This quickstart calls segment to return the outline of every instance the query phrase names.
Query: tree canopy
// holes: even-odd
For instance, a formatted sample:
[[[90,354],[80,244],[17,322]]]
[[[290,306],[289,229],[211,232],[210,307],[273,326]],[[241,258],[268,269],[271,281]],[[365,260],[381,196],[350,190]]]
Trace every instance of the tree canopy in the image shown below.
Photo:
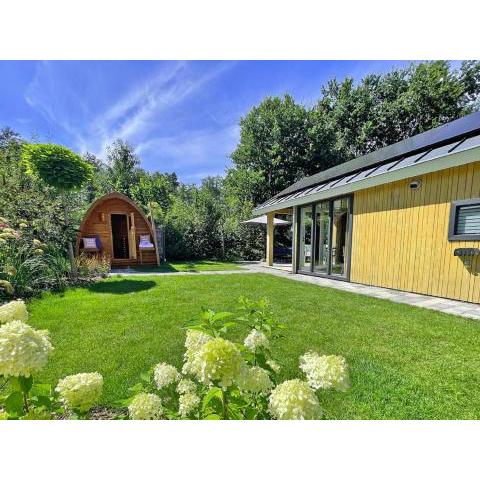
[[[92,167],[79,156],[64,146],[53,144],[24,144],[23,149],[23,156],[32,172],[37,173],[40,178],[48,185],[62,191],[69,191],[79,188],[89,180],[92,174]]]
[[[233,165],[229,174],[244,179],[247,171],[259,175],[250,196],[257,203],[271,197],[303,176],[310,175],[458,118],[478,108],[480,88],[480,62],[463,62],[458,70],[454,70],[446,60],[411,65],[407,68],[394,70],[385,74],[368,75],[356,84],[352,77],[340,81],[333,79],[320,89],[321,98],[310,108],[297,103],[291,96],[269,97],[253,108],[240,121],[240,141],[231,155]]]
[[[108,172],[113,189],[131,197],[131,187],[138,182],[140,159],[136,154],[132,145],[121,139],[117,139],[107,149],[106,162],[108,166]]]

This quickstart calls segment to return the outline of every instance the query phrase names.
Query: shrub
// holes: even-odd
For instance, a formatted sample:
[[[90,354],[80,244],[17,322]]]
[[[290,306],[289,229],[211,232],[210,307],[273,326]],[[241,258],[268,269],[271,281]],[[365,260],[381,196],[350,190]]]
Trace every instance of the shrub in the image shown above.
[[[7,220],[1,218],[0,225],[0,280],[2,288],[0,288],[0,299],[7,299],[13,296],[27,298],[38,294],[46,290],[62,290],[67,284],[68,267],[63,260],[60,260],[61,254],[55,249],[49,247],[44,243],[33,237],[27,224],[23,221],[18,224],[17,228],[13,228]]]
[[[82,253],[77,257],[75,258],[76,268],[79,276],[86,278],[92,278],[101,276],[105,276],[110,270],[110,260],[108,256],[102,255],[94,255]]]
[[[280,366],[271,356],[270,340],[279,336],[284,326],[275,319],[267,301],[254,302],[241,298],[239,312],[216,312],[207,309],[187,324],[183,376],[174,366],[161,362],[141,376],[141,381],[129,389],[133,396],[117,404],[128,409],[128,417],[119,411],[116,418],[128,418],[136,420],[162,419],[321,419],[322,409],[316,391],[320,389],[334,389],[345,392],[349,385],[347,366],[344,357],[308,352],[300,357],[300,367],[307,379],[295,378],[279,383],[277,376]],[[0,418],[42,419],[53,418],[89,418],[92,408],[100,400],[104,378],[98,372],[70,375],[60,380],[54,391],[49,385],[34,385],[33,375],[45,365],[52,347],[47,331],[37,331],[25,323],[29,315],[23,303],[14,301],[0,308],[3,324],[0,328],[0,392],[8,382],[13,392],[0,398]],[[243,343],[235,343],[225,338],[229,329],[242,322],[254,327]]]
[[[0,307],[3,324],[0,328],[0,394],[8,384],[11,391],[8,395],[0,396],[0,419],[46,419],[66,417],[71,418],[88,418],[90,409],[98,400],[102,392],[103,378],[99,373],[83,373],[68,376],[59,381],[55,392],[50,385],[34,384],[33,374],[42,369],[48,361],[49,354],[53,349],[47,331],[36,330],[26,323],[28,319],[28,313],[23,302],[15,301]]]
[[[343,357],[321,355],[315,352],[308,352],[300,358],[300,367],[307,379],[296,378],[279,383],[277,376],[281,366],[271,357],[270,340],[281,336],[284,325],[276,320],[266,299],[255,302],[241,297],[239,310],[235,312],[216,312],[207,309],[187,324],[185,346],[184,363],[181,376],[175,367],[164,363],[159,364],[141,377],[142,381],[131,388],[133,396],[122,403],[129,406],[129,417],[133,419],[157,419],[161,417],[168,419],[320,419],[323,413],[316,390],[333,388],[343,391],[349,386],[346,361]],[[225,338],[229,329],[241,322],[252,329],[243,343],[235,343]]]

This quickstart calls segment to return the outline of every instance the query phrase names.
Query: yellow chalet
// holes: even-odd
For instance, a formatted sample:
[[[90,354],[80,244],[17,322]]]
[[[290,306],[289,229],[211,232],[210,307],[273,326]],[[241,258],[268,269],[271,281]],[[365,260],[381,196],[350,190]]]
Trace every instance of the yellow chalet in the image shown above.
[[[323,276],[340,280],[478,303],[480,296],[480,111],[298,181],[255,209],[255,215],[267,215],[267,264],[273,264],[273,233],[275,214],[293,214],[292,269],[294,273]]]

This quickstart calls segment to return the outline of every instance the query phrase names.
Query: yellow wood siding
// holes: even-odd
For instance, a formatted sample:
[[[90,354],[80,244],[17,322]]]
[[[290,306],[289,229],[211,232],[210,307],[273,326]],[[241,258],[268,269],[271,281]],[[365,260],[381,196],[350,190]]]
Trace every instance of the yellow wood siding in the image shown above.
[[[471,164],[417,177],[422,181],[421,187],[415,191],[408,188],[412,178],[360,191],[354,194],[354,208],[351,271],[351,281],[366,284],[479,303],[480,299],[480,261],[474,261],[473,266],[467,268],[459,257],[452,256],[454,249],[460,247],[480,247],[480,241],[448,241],[448,231],[451,202],[458,199],[480,198],[480,161]]]

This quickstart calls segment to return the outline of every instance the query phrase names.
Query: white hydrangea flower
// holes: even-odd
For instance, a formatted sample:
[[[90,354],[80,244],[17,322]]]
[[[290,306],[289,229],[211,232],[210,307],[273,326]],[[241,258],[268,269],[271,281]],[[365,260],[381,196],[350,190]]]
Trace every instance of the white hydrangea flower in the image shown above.
[[[176,389],[179,394],[183,394],[195,392],[197,387],[195,383],[190,379],[183,379],[178,382],[177,389]]]
[[[187,374],[194,374],[196,369],[194,365],[198,352],[203,345],[214,338],[202,332],[195,330],[188,329],[186,333],[186,337],[185,346],[186,350],[184,354],[184,364],[182,368],[182,373]]]
[[[307,383],[297,378],[292,380],[288,380],[277,386],[272,392],[269,398],[269,411],[274,418],[281,420],[300,420],[319,419],[322,415],[322,411],[315,393]]]
[[[271,359],[270,359],[266,361],[267,365],[273,370],[273,372],[278,374],[280,372],[281,368],[281,367],[275,360]]]
[[[55,390],[59,393],[59,397],[67,408],[79,410],[83,412],[87,411],[94,406],[99,399],[102,393],[103,383],[103,378],[101,374],[96,371],[91,373],[81,373],[68,376],[60,380]]]
[[[274,385],[269,376],[268,372],[264,369],[258,366],[254,366],[247,370],[241,378],[238,383],[240,388],[247,391],[254,393],[267,393],[272,389]]]
[[[269,341],[265,334],[257,329],[253,329],[245,339],[243,344],[252,351],[256,351],[259,348],[269,348]]]
[[[161,389],[176,382],[180,380],[181,376],[177,369],[173,366],[166,363],[160,363],[155,366],[154,371],[154,380],[158,388]]]
[[[36,330],[25,323],[18,320],[15,320],[4,324],[0,329],[0,375],[17,377],[20,376],[28,377],[35,371],[39,370],[44,367],[47,362],[49,353],[53,348],[48,337],[48,331],[44,330]]]
[[[186,417],[198,406],[200,402],[200,398],[196,394],[192,392],[188,392],[179,396],[179,413],[182,417]]]
[[[207,385],[209,385],[216,381],[222,388],[226,388],[239,380],[245,371],[246,365],[237,347],[230,341],[220,338],[215,338],[203,345],[198,352],[192,365],[195,374],[199,381]]]
[[[163,414],[163,408],[161,398],[157,395],[149,393],[138,393],[132,400],[128,408],[130,418],[134,420],[156,420],[161,418]]]
[[[350,384],[347,365],[345,358],[341,356],[333,355],[321,355],[315,352],[311,351],[300,357],[300,369],[305,373],[308,382],[311,387],[315,389],[328,389],[332,388],[341,391],[345,391],[349,388]]]
[[[12,301],[0,306],[0,324],[16,320],[21,321],[26,323],[28,320],[28,312],[24,302],[21,300]]]

